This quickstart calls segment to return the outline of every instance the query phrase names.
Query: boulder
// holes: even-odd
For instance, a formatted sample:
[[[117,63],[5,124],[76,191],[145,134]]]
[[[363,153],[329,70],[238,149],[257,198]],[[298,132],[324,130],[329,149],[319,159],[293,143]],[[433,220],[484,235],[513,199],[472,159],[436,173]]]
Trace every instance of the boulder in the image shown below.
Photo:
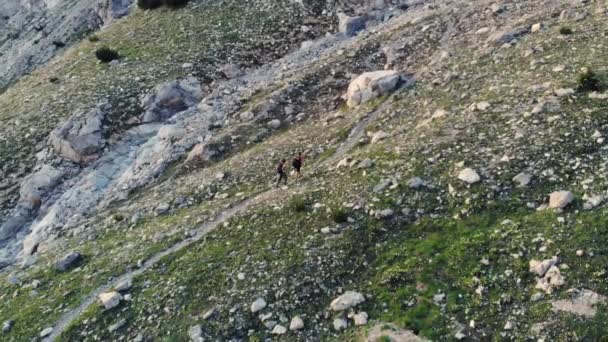
[[[541,277],[545,275],[545,274],[552,266],[556,265],[558,261],[558,257],[552,257],[554,258],[543,260],[544,261],[532,260],[529,263],[529,271],[534,273]]]
[[[356,16],[352,17],[342,13],[338,13],[338,31],[348,36],[354,36],[358,32],[365,29],[367,18],[366,16]]]
[[[129,278],[117,284],[114,289],[118,292],[124,292],[129,290],[132,286],[132,280]]]
[[[105,137],[105,132],[103,124],[106,114],[106,110],[100,106],[87,111],[78,111],[72,114],[66,122],[56,129],[51,132],[49,138],[49,143],[57,154],[78,163],[86,163],[96,159],[106,144]]]
[[[27,204],[33,204],[37,202],[50,190],[57,186],[64,175],[64,172],[50,165],[43,165],[40,170],[25,177],[20,188],[20,198],[22,203]]]
[[[346,291],[345,293],[333,300],[330,306],[331,310],[336,311],[343,311],[352,308],[365,301],[365,297],[361,293],[353,291]]]
[[[562,209],[569,205],[574,199],[574,196],[572,192],[568,191],[557,191],[550,194],[549,203],[549,208],[556,209]]]
[[[27,223],[28,217],[25,212],[11,217],[6,220],[0,227],[0,242],[7,240],[15,236],[15,234],[21,230],[23,226]]]
[[[154,92],[149,94],[142,98],[141,105],[145,111],[143,115],[142,122],[146,123],[153,122],[162,122],[172,117],[177,113],[185,110],[198,104],[202,98],[203,94],[200,85],[196,79],[192,78],[188,78],[182,80],[169,82],[161,85],[156,88]]]
[[[63,272],[67,271],[83,259],[82,255],[78,252],[70,252],[61,259],[56,262],[54,266],[57,271]]]
[[[118,292],[114,291],[111,292],[103,293],[98,296],[99,300],[106,310],[108,310],[114,308],[118,306],[122,298],[122,297]]]
[[[519,173],[519,174],[514,177],[513,177],[512,181],[518,185],[516,186],[522,187],[526,187],[531,181],[531,176],[525,173]]]
[[[596,315],[597,310],[595,305],[607,303],[607,298],[604,296],[589,290],[583,289],[575,291],[571,299],[563,299],[552,302],[552,310],[555,312],[568,312],[580,316],[592,318]]]
[[[379,96],[385,95],[395,90],[401,81],[401,76],[399,72],[392,70],[381,70],[379,71],[367,72],[362,74],[350,83],[347,93],[347,105],[350,107],[355,107]]]

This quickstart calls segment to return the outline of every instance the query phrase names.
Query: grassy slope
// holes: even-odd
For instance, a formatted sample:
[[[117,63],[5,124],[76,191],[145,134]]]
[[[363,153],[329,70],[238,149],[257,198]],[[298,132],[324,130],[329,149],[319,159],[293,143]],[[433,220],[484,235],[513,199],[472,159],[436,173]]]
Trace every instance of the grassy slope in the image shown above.
[[[304,180],[304,194],[292,195],[288,192],[231,220],[199,244],[170,257],[134,283],[133,302],[106,312],[95,306],[63,336],[65,340],[81,340],[94,335],[108,339],[126,335],[167,336],[167,340],[185,340],[188,326],[200,322],[208,336],[232,336],[253,329],[252,339],[267,337],[258,319],[250,314],[247,306],[260,295],[273,304],[275,317],[302,314],[308,328],[319,326],[321,335],[331,339],[331,317],[322,315],[338,288],[356,289],[372,296],[362,307],[375,320],[392,322],[433,339],[450,338],[455,320],[465,325],[474,319],[476,328],[469,333],[475,339],[525,337],[533,323],[550,322],[549,337],[597,339],[605,335],[606,307],[600,307],[597,317],[588,320],[550,312],[550,298],[568,298],[567,288],[583,287],[608,294],[605,278],[607,226],[604,208],[582,213],[580,201],[563,213],[539,212],[526,208],[527,202],[542,203],[549,192],[563,188],[574,191],[579,199],[585,191],[595,192],[605,187],[602,170],[605,152],[589,139],[594,129],[603,129],[608,123],[606,103],[583,95],[561,100],[560,111],[527,118],[522,114],[535,105],[521,100],[529,97],[531,85],[550,81],[553,88],[575,86],[576,73],[585,65],[604,70],[608,50],[605,43],[606,22],[595,20],[573,25],[577,34],[563,39],[553,27],[493,56],[470,56],[468,51],[455,51],[447,69],[458,72],[462,77],[445,86],[434,86],[424,79],[410,92],[397,98],[376,125],[395,136],[381,144],[359,146],[353,153],[357,159],[372,157],[377,166],[365,171],[353,169],[337,171],[319,170]],[[307,123],[227,161],[185,177],[203,182],[219,170],[235,170],[235,188],[251,185],[239,183],[239,173],[256,175],[257,189],[263,189],[268,150],[284,154],[299,146],[331,141],[334,149],[353,118],[349,117],[321,130],[315,123]],[[537,302],[529,301],[536,281],[527,269],[528,260],[546,258],[558,253],[568,268],[562,270],[568,285]],[[14,336],[32,336],[51,319],[39,320],[40,303],[29,300],[29,293],[21,290],[0,309],[0,313],[13,318],[22,307],[31,307],[18,317]],[[41,278],[53,288],[44,295],[55,300],[46,314],[51,318],[58,314],[58,289],[81,283],[78,273],[60,276],[42,270],[31,279]],[[142,224],[143,229],[189,228],[202,209],[197,206]],[[106,248],[91,241],[91,247],[99,253],[87,267],[99,271],[99,282],[108,275],[110,261],[128,264],[141,256],[126,254],[124,261],[114,260],[115,254],[102,255]],[[470,187],[462,185],[454,176],[459,161],[483,170],[484,182]],[[326,209],[312,209],[315,202],[330,208],[343,208],[356,222],[336,224]],[[509,180],[524,168],[536,176],[531,187],[516,190]],[[390,208],[398,212],[407,208],[410,213],[385,221],[371,218],[367,210]],[[387,177],[399,177],[400,187],[373,194],[372,187]],[[487,113],[471,114],[466,110],[471,102],[490,101],[494,108]],[[417,127],[436,108],[450,109],[451,116]],[[415,192],[404,184],[411,176],[423,177],[431,186]],[[211,307],[219,307],[219,316],[205,323],[199,316]],[[125,317],[127,325],[113,335],[105,328]],[[313,332],[287,335],[286,340],[313,338]],[[432,301],[436,293],[446,293],[447,301],[439,306]],[[493,161],[506,153],[516,157],[504,165]],[[525,50],[541,45],[544,51],[524,58]],[[140,237],[136,232],[120,236],[125,244]],[[108,249],[117,250],[117,243],[109,228]],[[257,161],[242,170],[236,167],[244,158]],[[565,73],[550,72],[557,63],[568,65]],[[525,127],[525,140],[517,141],[514,132]],[[326,154],[307,162],[308,173]],[[219,208],[226,203],[211,201],[201,206]],[[325,226],[337,229],[328,236],[318,231]],[[507,320],[516,324],[509,333],[502,330]],[[480,283],[487,289],[481,297],[474,292]],[[3,284],[2,293],[13,293],[17,288]],[[596,180],[586,189],[582,181],[592,176]],[[348,330],[346,338],[354,338],[360,331]],[[350,203],[362,204],[363,210],[350,209]],[[456,189],[457,195],[447,194],[448,184]],[[548,116],[560,114],[559,121],[547,121]],[[579,248],[586,251],[584,258],[574,255]],[[306,204],[303,211],[295,204],[303,199]],[[479,263],[483,258],[490,260],[489,267]],[[540,235],[546,243],[531,242]],[[238,280],[237,273],[245,273],[245,281]],[[532,58],[544,61],[531,67]],[[584,161],[574,168],[573,158]],[[551,167],[555,174],[541,175]]]

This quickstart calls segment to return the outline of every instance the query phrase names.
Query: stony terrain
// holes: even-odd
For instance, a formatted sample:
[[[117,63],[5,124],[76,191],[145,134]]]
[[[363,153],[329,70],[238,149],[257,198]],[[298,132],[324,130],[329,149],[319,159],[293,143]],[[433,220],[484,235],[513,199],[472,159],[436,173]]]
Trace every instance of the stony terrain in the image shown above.
[[[121,341],[360,340],[379,341],[468,340],[600,340],[608,334],[604,323],[608,317],[606,185],[608,108],[608,1],[314,1],[303,4],[287,0],[193,1],[182,9],[133,10],[132,14],[97,33],[95,40],[85,39],[0,94],[1,215],[0,220],[0,317],[2,340]],[[273,177],[279,159],[291,159],[297,151],[304,151],[303,179],[276,188]],[[110,46],[121,52],[121,59],[109,64],[98,63],[93,53],[99,46]]]

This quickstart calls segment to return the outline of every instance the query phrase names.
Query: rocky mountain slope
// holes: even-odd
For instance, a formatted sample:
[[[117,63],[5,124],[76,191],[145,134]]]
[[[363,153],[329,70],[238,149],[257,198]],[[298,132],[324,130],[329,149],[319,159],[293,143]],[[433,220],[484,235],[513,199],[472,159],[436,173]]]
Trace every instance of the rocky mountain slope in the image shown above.
[[[4,91],[11,83],[49,61],[55,56],[63,53],[68,46],[85,38],[105,25],[128,14],[133,1],[129,0],[4,0],[0,5],[0,70],[0,92]]]
[[[2,337],[8,340],[123,341],[172,340],[358,340],[383,341],[523,339],[598,340],[606,335],[608,242],[605,208],[607,158],[604,137],[608,123],[608,3],[601,1],[353,1],[212,0],[192,2],[182,9],[137,10],[99,32],[94,40],[83,40],[0,94],[1,223],[0,228],[0,286]],[[277,189],[273,179],[277,162],[304,150],[304,178]],[[121,59],[108,64],[98,62],[93,52],[104,45],[119,51]]]

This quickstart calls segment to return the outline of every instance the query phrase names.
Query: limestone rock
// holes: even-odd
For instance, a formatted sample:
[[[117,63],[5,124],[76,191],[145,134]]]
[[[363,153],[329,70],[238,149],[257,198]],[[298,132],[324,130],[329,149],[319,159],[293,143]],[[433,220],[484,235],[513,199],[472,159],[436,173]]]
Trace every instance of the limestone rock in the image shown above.
[[[197,342],[201,339],[202,335],[202,329],[201,325],[197,325],[199,324],[191,326],[188,330],[188,335],[190,339],[190,341]]]
[[[356,326],[366,325],[368,320],[368,314],[365,312],[361,312],[357,314],[356,314],[353,316],[354,322]]]
[[[333,300],[331,304],[330,303],[330,308],[334,311],[343,311],[356,306],[361,303],[365,301],[365,297],[361,293],[353,291],[346,291],[345,293]]]
[[[286,333],[287,332],[287,328],[280,324],[278,324],[274,326],[272,330],[272,334],[277,335],[282,335]]]
[[[264,309],[267,305],[266,301],[262,298],[259,298],[251,304],[251,312],[254,313],[258,312]]]
[[[194,77],[181,80],[168,82],[157,87],[154,92],[147,95],[142,98],[141,105],[145,111],[142,118],[142,122],[146,123],[153,122],[162,122],[173,116],[177,113],[185,110],[196,105],[201,99],[203,95],[200,85]]]
[[[350,83],[347,93],[347,103],[349,107],[355,107],[379,96],[385,95],[396,89],[401,79],[401,75],[397,71],[391,70],[381,70],[379,71],[367,72],[362,74]]]
[[[574,196],[572,192],[568,191],[557,191],[550,194],[549,203],[549,208],[556,209],[560,209],[564,208],[570,204],[574,199]]]
[[[367,18],[364,16],[357,16],[353,17],[346,15],[342,13],[338,13],[338,31],[345,34],[349,36],[353,36],[358,32],[365,29]]]
[[[518,185],[520,187],[524,187],[528,185],[531,181],[531,176],[525,173],[519,173],[519,174],[514,177],[513,177],[512,181]]]
[[[603,304],[607,302],[607,298],[604,296],[589,290],[583,289],[579,291],[576,291],[571,299],[565,299],[552,302],[552,309],[555,313],[561,311],[587,317],[595,317],[597,310],[595,306],[598,304]]]
[[[474,169],[470,168],[466,168],[459,172],[458,179],[465,182],[469,184],[473,184],[479,182],[481,179],[479,175]]]
[[[348,323],[346,319],[342,318],[335,318],[333,322],[333,326],[334,330],[339,331],[344,330],[348,327]]]
[[[67,271],[77,263],[82,260],[82,255],[78,252],[71,252],[67,254],[66,254],[63,258],[57,261],[54,266],[57,271],[63,272]]]
[[[531,260],[529,263],[529,268],[530,272],[532,272],[542,277],[550,268],[558,263],[558,258],[556,257],[552,257],[554,258],[543,260],[544,261]]]
[[[88,111],[78,111],[72,114],[64,124],[52,131],[49,137],[49,142],[57,154],[78,163],[85,163],[96,159],[106,143],[105,138],[106,133],[103,124],[106,114],[106,109],[102,106],[98,106]]]
[[[106,310],[108,310],[114,308],[118,306],[122,298],[122,296],[117,292],[113,291],[111,292],[103,293],[98,296],[99,300]]]
[[[304,328],[304,323],[303,319],[299,316],[294,316],[291,321],[289,329],[293,331],[295,331],[300,330]]]
[[[52,327],[48,327],[41,331],[39,335],[42,338],[44,338],[52,334],[52,333],[54,329]]]

